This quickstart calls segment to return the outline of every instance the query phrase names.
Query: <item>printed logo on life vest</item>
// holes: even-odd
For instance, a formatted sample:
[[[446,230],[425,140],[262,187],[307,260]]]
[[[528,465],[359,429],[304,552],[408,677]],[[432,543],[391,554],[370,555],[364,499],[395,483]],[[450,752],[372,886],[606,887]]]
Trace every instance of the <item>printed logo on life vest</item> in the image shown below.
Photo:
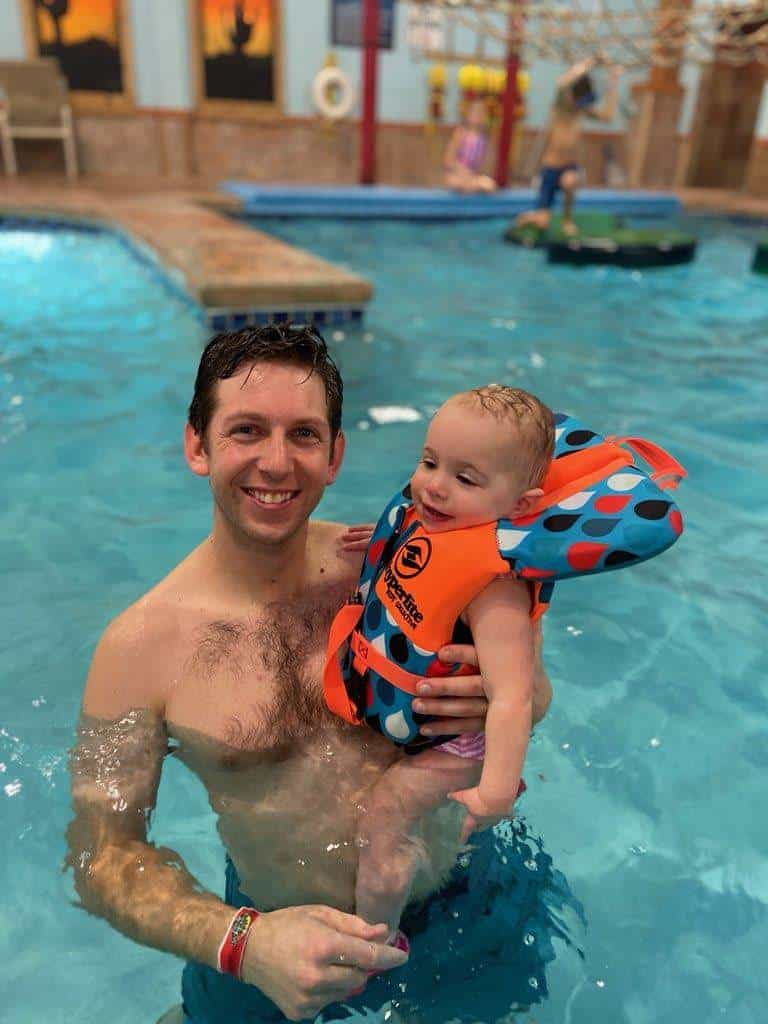
[[[429,562],[431,555],[431,543],[427,537],[421,537],[405,542],[398,552],[394,562],[394,571],[402,579],[413,578],[422,572]]]
[[[387,594],[387,598],[392,608],[400,614],[406,624],[413,628],[423,621],[423,614],[419,609],[414,595],[403,585],[389,566],[385,568],[383,579]]]

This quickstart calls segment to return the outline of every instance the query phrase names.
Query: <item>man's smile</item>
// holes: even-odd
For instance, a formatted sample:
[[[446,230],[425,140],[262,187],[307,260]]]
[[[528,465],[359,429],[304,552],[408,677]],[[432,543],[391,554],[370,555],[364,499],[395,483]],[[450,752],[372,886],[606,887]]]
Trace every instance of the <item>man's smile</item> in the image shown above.
[[[258,488],[241,487],[242,491],[249,499],[260,507],[267,507],[271,509],[285,508],[288,505],[301,493],[297,490],[270,490]]]

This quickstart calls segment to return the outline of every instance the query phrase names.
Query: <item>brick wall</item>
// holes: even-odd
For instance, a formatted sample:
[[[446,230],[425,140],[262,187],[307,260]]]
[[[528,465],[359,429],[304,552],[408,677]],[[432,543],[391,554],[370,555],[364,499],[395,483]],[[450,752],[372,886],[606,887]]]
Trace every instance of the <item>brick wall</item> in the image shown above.
[[[359,129],[352,121],[333,125],[314,119],[219,119],[178,112],[141,110],[128,115],[78,115],[76,127],[80,165],[83,174],[216,181],[231,177],[267,182],[331,184],[353,184],[357,182]],[[378,181],[387,185],[436,186],[442,183],[442,159],[453,125],[440,126],[431,134],[421,126],[408,124],[381,124],[377,136]],[[610,154],[623,164],[625,145],[623,133],[585,133],[582,158],[588,184],[604,183],[606,159]],[[33,171],[54,172],[64,168],[59,144],[18,142],[17,147],[21,172]],[[517,149],[516,180],[528,179],[540,133],[524,127]],[[494,171],[493,153],[488,158],[488,171]]]

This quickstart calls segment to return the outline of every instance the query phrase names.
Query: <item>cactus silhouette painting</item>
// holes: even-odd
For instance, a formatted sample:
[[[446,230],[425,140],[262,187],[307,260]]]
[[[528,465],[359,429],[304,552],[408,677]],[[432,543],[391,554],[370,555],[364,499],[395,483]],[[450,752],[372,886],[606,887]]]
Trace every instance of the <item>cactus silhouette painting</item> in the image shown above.
[[[254,26],[252,22],[248,22],[245,17],[244,7],[244,3],[234,3],[234,28],[230,33],[230,38],[233,47],[237,53],[241,53],[250,40],[252,35]]]
[[[40,56],[57,58],[70,89],[80,91],[118,93],[123,91],[121,56],[120,52],[118,0],[32,0]]]
[[[199,0],[203,42],[205,74],[205,95],[207,99],[220,99],[263,102],[274,102],[274,58],[273,53],[274,23],[277,7],[275,0]]]
[[[55,37],[55,43],[57,51],[61,51],[63,45],[61,27],[61,19],[66,16],[69,10],[69,0],[37,0],[38,6],[48,13],[53,22]]]

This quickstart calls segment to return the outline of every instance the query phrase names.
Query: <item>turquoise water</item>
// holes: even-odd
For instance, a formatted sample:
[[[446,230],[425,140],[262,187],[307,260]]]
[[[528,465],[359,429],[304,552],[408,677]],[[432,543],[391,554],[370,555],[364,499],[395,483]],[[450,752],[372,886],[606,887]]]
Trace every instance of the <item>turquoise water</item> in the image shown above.
[[[262,227],[373,277],[377,294],[364,329],[328,334],[346,382],[347,466],[320,509],[327,518],[370,519],[407,473],[419,447],[426,415],[451,391],[489,380],[513,381],[607,432],[645,434],[669,448],[691,472],[679,495],[688,529],[676,547],[647,566],[561,586],[546,625],[546,657],[556,690],[553,708],[530,750],[523,813],[585,909],[586,925],[571,920],[573,946],[555,939],[546,1000],[518,1019],[543,1024],[763,1024],[768,994],[762,957],[768,941],[768,829],[763,779],[768,765],[765,542],[767,519],[768,283],[748,271],[758,229],[712,219],[693,222],[703,241],[695,264],[658,272],[546,267],[541,255],[502,245],[500,223],[435,224],[269,221]],[[0,563],[3,567],[0,714],[0,878],[0,1020],[149,1023],[178,998],[178,963],[130,942],[71,906],[71,881],[60,869],[68,810],[66,755],[89,657],[105,622],[171,567],[208,529],[207,487],[184,468],[180,435],[204,332],[192,309],[177,301],[111,237],[98,235],[0,231],[0,473],[6,482],[0,507]],[[204,884],[221,891],[222,854],[202,788],[173,761],[165,769],[152,836],[178,850]]]

